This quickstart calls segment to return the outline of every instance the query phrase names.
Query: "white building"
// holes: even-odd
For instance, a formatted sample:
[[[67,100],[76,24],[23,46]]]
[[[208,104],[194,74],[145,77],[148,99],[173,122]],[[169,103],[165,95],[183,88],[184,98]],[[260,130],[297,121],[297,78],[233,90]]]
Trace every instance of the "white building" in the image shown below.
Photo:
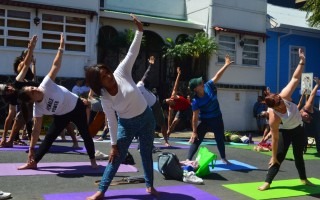
[[[49,71],[58,46],[60,33],[64,32],[66,39],[66,46],[61,70],[58,75],[62,77],[83,77],[83,67],[94,63],[103,61],[116,63],[120,61],[121,57],[106,53],[101,56],[97,49],[99,34],[106,32],[116,34],[122,32],[126,29],[131,29],[135,28],[128,13],[135,13],[144,24],[145,36],[158,43],[150,43],[144,49],[137,61],[138,67],[134,72],[137,77],[145,70],[145,61],[150,54],[155,54],[158,61],[157,69],[159,73],[154,76],[154,83],[158,88],[167,87],[165,83],[172,75],[172,65],[162,58],[160,47],[155,48],[153,45],[164,43],[167,37],[175,39],[182,35],[191,35],[202,30],[215,37],[220,47],[218,54],[211,56],[210,64],[208,70],[208,79],[212,77],[223,64],[223,57],[228,52],[236,63],[230,67],[219,82],[218,90],[221,109],[224,114],[225,130],[250,130],[257,129],[252,114],[252,108],[257,96],[261,94],[261,89],[265,82],[265,69],[266,9],[267,5],[266,0],[173,0],[89,0],[58,0],[54,1],[44,0],[22,0],[16,1],[0,0],[0,75],[13,75],[12,65],[14,58],[20,54],[22,50],[26,48],[29,38],[36,33],[39,37],[35,51],[37,62],[37,74],[42,77]],[[39,19],[39,24],[35,23]]]

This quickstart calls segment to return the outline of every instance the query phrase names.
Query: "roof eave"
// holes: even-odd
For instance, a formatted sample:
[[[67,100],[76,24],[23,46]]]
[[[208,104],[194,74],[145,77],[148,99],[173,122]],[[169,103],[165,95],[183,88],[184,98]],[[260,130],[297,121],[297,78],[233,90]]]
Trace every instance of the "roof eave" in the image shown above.
[[[290,32],[290,30],[292,34],[299,35],[307,36],[312,37],[320,38],[320,30],[310,28],[300,27],[295,26],[286,24],[279,24],[277,27],[273,28],[269,28],[268,30],[277,32],[286,33]]]
[[[156,24],[170,26],[186,28],[201,30],[206,26],[202,24],[200,24],[195,23],[188,21],[176,20],[149,16],[136,14],[143,23]],[[128,20],[132,20],[128,17],[128,13],[113,11],[105,10],[101,10],[100,13],[100,17],[111,18],[115,19]]]

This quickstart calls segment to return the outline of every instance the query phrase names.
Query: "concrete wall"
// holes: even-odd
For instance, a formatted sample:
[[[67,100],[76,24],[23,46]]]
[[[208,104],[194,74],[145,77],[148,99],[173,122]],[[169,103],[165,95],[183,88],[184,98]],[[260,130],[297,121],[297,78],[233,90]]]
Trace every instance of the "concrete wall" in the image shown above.
[[[218,98],[220,103],[220,107],[222,112],[225,128],[225,130],[234,131],[244,131],[253,130],[257,129],[255,119],[252,114],[253,106],[256,101],[258,95],[262,95],[257,91],[242,90],[228,89],[218,89]],[[236,99],[236,95],[239,95],[239,100]]]
[[[106,9],[116,11],[132,13],[143,14],[154,16],[169,18],[185,20],[186,19],[185,10],[185,0],[173,0],[175,1],[169,0],[129,0],[131,1],[125,0],[105,0],[104,7]]]
[[[55,1],[49,0],[20,0],[18,1],[25,2],[34,3],[51,5],[54,6],[58,6],[71,8],[88,10],[93,11],[98,11],[100,7],[100,0],[53,0]]]
[[[240,0],[242,1],[234,0],[214,0],[213,6],[212,17],[212,26],[217,26],[215,25],[231,28],[256,32],[265,32],[266,26],[266,13],[267,4],[265,0]]]

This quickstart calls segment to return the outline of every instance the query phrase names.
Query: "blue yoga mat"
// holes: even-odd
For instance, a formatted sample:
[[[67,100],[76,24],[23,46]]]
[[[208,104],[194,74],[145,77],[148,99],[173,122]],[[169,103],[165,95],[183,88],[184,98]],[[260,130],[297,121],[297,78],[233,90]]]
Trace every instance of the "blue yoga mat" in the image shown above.
[[[217,160],[213,169],[210,165],[210,170],[211,172],[224,171],[230,170],[234,171],[247,170],[252,170],[257,169],[257,167],[244,163],[240,162],[236,160],[228,160],[233,164],[228,165],[223,163],[221,160]],[[153,165],[154,170],[158,171],[158,162],[154,162]]]

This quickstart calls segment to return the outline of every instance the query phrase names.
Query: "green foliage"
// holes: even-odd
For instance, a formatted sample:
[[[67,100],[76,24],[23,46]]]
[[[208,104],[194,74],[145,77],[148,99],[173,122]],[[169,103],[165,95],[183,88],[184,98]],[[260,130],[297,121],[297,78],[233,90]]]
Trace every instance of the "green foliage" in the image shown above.
[[[307,20],[310,26],[313,27],[320,27],[320,0],[307,0],[303,7],[300,9],[307,12]]]
[[[214,38],[209,38],[207,34],[203,32],[198,32],[200,33],[197,33],[193,36],[186,38],[186,41],[182,43],[174,43],[174,41],[170,38],[166,38],[166,43],[164,48],[165,52],[164,53],[164,57],[169,57],[176,58],[180,60],[188,56],[195,57],[193,58],[198,58],[200,55],[209,56],[213,53],[218,49],[218,46]]]

